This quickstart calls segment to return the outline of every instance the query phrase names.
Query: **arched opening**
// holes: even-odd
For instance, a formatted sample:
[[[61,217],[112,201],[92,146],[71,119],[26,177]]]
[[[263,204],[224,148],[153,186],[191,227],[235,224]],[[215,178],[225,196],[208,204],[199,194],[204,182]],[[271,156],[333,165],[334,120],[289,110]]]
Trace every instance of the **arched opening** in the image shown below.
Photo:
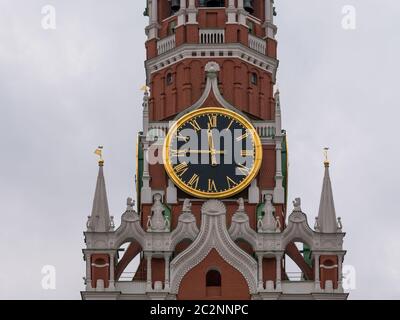
[[[253,72],[251,74],[251,84],[257,86],[258,84],[258,77],[257,73]]]
[[[290,242],[286,248],[284,262],[284,266],[285,274],[283,275],[283,279],[293,281],[302,281],[313,280],[313,276],[314,276],[312,268],[311,252],[309,246],[302,242]]]
[[[169,85],[167,86],[172,85],[173,81],[173,77],[172,73],[168,73],[166,76],[166,84]]]
[[[146,264],[142,263],[143,259],[142,249],[139,243],[133,241],[122,244],[118,250],[117,259],[115,270],[115,277],[116,281],[120,281],[124,282],[129,281],[145,281],[145,265]]]
[[[215,270],[211,270],[207,272],[206,279],[206,287],[221,287],[221,275],[219,271]]]
[[[214,269],[212,269],[207,272],[206,277],[206,293],[207,297],[216,297],[221,296],[221,288],[222,284],[221,279],[221,275],[219,271]]]
[[[320,273],[321,287],[324,289],[337,289],[338,285],[338,270],[337,257],[333,256],[322,256],[320,259]]]
[[[108,288],[109,284],[110,274],[110,256],[107,254],[95,254],[91,256],[91,274],[92,286],[93,288],[97,288],[99,286],[106,288]]]

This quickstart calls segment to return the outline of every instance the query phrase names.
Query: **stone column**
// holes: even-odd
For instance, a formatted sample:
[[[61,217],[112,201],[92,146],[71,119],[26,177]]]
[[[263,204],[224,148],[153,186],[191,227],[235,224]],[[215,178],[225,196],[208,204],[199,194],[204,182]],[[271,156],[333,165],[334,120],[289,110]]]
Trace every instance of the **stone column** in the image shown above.
[[[114,253],[110,253],[109,255],[110,263],[110,277],[109,284],[110,282],[109,289],[114,289],[115,287],[115,268],[114,264],[115,262],[114,257]]]
[[[178,17],[178,21],[177,26],[180,26],[185,24],[186,22],[186,0],[180,0],[180,9]]]
[[[264,290],[263,279],[263,254],[257,254],[258,260],[258,290],[260,291]]]
[[[197,13],[198,11],[195,6],[195,0],[189,0],[189,4],[188,8],[186,12],[187,12],[188,18],[187,24],[197,24]]]
[[[265,0],[265,21],[270,22],[272,22],[273,12],[273,5],[271,0]]]
[[[238,0],[238,14],[239,24],[246,25],[246,19],[247,13],[244,8],[244,0]]]
[[[319,262],[320,256],[321,255],[317,254],[314,256],[315,266],[315,289],[316,291],[320,291],[321,290],[320,277],[320,266]]]
[[[338,255],[338,291],[342,292],[343,290],[342,282],[343,282],[342,265],[343,257],[342,255]]]
[[[91,267],[91,255],[87,253],[86,254],[86,290],[90,290],[94,288],[92,286]]]
[[[159,0],[149,0],[148,4],[149,16],[149,25],[146,29],[148,37],[148,41],[152,39],[157,38],[158,32],[158,8],[157,1]]]
[[[170,285],[170,254],[166,254],[164,255],[165,263],[165,280],[164,289],[167,291],[169,291]]]
[[[276,255],[276,291],[280,291],[282,290],[281,281],[281,270],[282,272],[281,262],[282,256],[280,255]]]
[[[274,203],[277,204],[284,204],[285,200],[285,194],[283,186],[282,164],[282,145],[281,138],[277,136],[276,141],[276,171],[275,180],[276,184],[274,190]]]
[[[143,145],[143,153],[144,157],[143,162],[143,185],[141,191],[141,202],[144,204],[152,204],[152,192],[150,186],[149,166],[148,159],[148,150],[149,146],[147,140]]]
[[[152,268],[151,270],[152,254],[150,253],[146,253],[145,255],[147,262],[147,291],[151,291],[152,289]]]
[[[273,22],[274,18],[273,14],[274,10],[274,0],[265,0],[265,21],[264,26],[266,34],[266,38],[270,38],[274,40],[277,29]]]
[[[149,6],[151,6],[150,11],[150,21],[153,23],[157,23],[158,19],[158,0],[149,0]]]
[[[228,18],[227,24],[235,24],[237,22],[236,19],[236,15],[237,11],[235,7],[235,0],[229,0],[229,5],[227,9],[226,10]]]

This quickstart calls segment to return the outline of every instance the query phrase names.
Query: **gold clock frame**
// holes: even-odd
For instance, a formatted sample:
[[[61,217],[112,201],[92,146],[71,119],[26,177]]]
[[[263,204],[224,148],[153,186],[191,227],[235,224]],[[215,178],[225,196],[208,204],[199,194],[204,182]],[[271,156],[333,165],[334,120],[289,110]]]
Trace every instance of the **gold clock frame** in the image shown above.
[[[163,149],[163,155],[164,167],[168,175],[175,185],[185,192],[198,198],[207,199],[219,199],[232,197],[247,188],[258,174],[262,165],[263,152],[260,138],[252,123],[240,114],[228,109],[217,107],[206,107],[191,112],[184,115],[171,126],[165,139]],[[189,187],[178,178],[170,161],[170,146],[172,138],[178,128],[192,118],[206,114],[210,114],[211,113],[221,114],[232,118],[239,122],[251,133],[254,143],[255,155],[254,164],[248,176],[239,184],[233,188],[225,191],[214,193],[199,191]]]

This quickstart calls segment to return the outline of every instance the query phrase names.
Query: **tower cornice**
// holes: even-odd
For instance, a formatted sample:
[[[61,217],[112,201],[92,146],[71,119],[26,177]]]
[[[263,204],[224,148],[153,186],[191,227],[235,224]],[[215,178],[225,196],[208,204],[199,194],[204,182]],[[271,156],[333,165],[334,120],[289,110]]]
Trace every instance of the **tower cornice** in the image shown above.
[[[172,66],[176,63],[188,59],[220,59],[234,58],[239,59],[256,67],[272,74],[273,81],[275,82],[277,70],[279,65],[279,60],[264,55],[239,43],[229,43],[227,44],[216,44],[211,46],[207,44],[184,44],[157,57],[146,61],[145,63],[146,67],[147,77],[149,80],[151,74]],[[223,55],[219,55],[222,51]]]

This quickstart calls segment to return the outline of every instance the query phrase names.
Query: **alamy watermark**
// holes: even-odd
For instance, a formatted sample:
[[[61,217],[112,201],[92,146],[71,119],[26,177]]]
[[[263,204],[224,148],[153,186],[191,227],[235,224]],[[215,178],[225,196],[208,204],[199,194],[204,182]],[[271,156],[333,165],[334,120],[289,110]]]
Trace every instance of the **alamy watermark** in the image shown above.
[[[41,285],[43,290],[56,290],[56,270],[55,266],[51,265],[46,265],[42,267],[41,272],[42,276]]]
[[[41,25],[44,30],[54,30],[57,28],[56,15],[56,10],[54,6],[50,5],[46,5],[42,7],[41,11],[42,17],[41,21]]]
[[[342,11],[343,17],[341,23],[343,29],[346,30],[355,30],[357,27],[357,15],[356,8],[352,5],[347,5],[343,6]]]

